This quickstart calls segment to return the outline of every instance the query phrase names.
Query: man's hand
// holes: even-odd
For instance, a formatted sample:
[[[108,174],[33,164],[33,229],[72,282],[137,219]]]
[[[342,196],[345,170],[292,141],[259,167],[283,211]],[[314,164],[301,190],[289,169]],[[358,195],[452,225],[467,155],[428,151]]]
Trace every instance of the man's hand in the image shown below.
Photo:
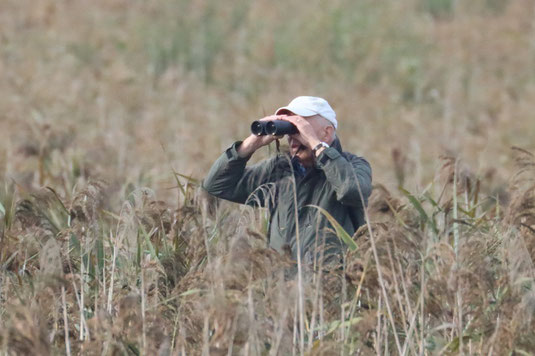
[[[283,116],[282,120],[288,121],[295,125],[299,132],[294,135],[303,145],[305,145],[311,149],[315,148],[321,141],[316,132],[314,128],[307,119],[297,115],[295,116]]]
[[[255,151],[261,147],[265,146],[276,140],[281,138],[281,136],[263,135],[259,136],[252,134],[246,138],[238,148],[237,152],[240,157],[244,158],[252,155]],[[272,115],[261,119],[258,121],[267,121],[280,120],[286,116],[280,115]]]

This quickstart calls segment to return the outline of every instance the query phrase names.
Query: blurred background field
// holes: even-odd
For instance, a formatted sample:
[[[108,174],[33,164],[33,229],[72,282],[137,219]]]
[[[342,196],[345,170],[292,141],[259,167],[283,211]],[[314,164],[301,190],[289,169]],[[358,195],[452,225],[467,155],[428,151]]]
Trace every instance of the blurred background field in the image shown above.
[[[367,157],[373,167],[374,181],[402,200],[398,185],[417,195],[431,184],[438,197],[444,167],[458,159],[458,173],[472,182],[480,181],[477,194],[465,186],[464,208],[482,209],[477,200],[479,192],[501,209],[494,210],[484,232],[498,239],[515,219],[489,224],[515,197],[511,182],[516,168],[512,146],[535,152],[535,4],[528,0],[371,0],[295,1],[125,0],[63,1],[41,0],[4,0],[0,2],[0,172],[3,229],[0,259],[0,322],[18,331],[8,299],[18,287],[20,301],[36,299],[33,274],[15,286],[16,277],[30,265],[40,270],[38,252],[50,237],[29,243],[20,236],[36,235],[27,226],[43,228],[43,224],[25,221],[23,198],[30,202],[43,187],[51,187],[64,208],[44,204],[55,225],[52,235],[64,242],[78,234],[79,250],[61,253],[66,274],[80,277],[95,306],[101,302],[114,318],[111,306],[129,300],[107,297],[109,281],[103,280],[104,291],[89,282],[117,273],[134,286],[140,284],[139,271],[159,265],[164,274],[171,275],[159,251],[178,253],[179,245],[166,227],[157,232],[136,227],[137,251],[124,251],[124,257],[135,254],[137,266],[128,272],[126,264],[111,273],[109,267],[115,261],[113,236],[128,239],[128,232],[111,232],[113,224],[123,224],[124,202],[150,189],[150,203],[160,204],[169,215],[177,208],[185,222],[180,227],[206,246],[200,226],[224,229],[223,238],[236,235],[228,226],[203,214],[193,184],[204,176],[211,164],[231,143],[248,135],[250,121],[270,114],[300,94],[326,97],[339,116],[339,136],[345,150]],[[185,322],[173,307],[160,314],[171,352],[186,350],[205,351],[214,346],[206,329],[213,322],[208,316],[200,322],[197,339],[176,338]],[[46,350],[66,350],[61,334],[63,324],[59,285],[51,282],[56,312],[34,320],[37,334],[29,337]],[[498,339],[498,324],[473,339],[479,348],[463,349],[463,337],[456,334],[457,323],[454,329],[431,349],[424,327],[406,352],[451,350],[477,353]],[[80,292],[61,288],[72,308],[72,352],[81,350],[93,327],[76,318]],[[123,335],[107,352],[124,340],[122,352],[143,352],[162,343],[146,335],[144,310],[142,326],[131,338]],[[444,213],[443,230],[437,241],[447,242],[453,235],[450,210],[431,206],[438,215]],[[385,329],[383,344],[380,324],[372,349],[393,351],[394,334]],[[0,351],[17,350],[10,342],[18,335],[0,331]],[[77,230],[72,211],[81,206],[85,230]],[[75,199],[89,199],[100,194],[91,213]],[[172,294],[153,295],[154,309],[166,302]],[[421,234],[438,234],[433,224],[419,224]],[[188,261],[210,266],[206,260],[189,250]],[[241,209],[229,206],[230,221],[240,221]],[[410,314],[421,305],[411,296],[407,296]],[[98,312],[89,305],[80,319],[90,319]],[[41,337],[39,329],[53,326],[58,332]],[[105,264],[90,273],[92,257]],[[71,252],[75,267],[67,267],[65,259]],[[133,210],[146,203],[140,198],[132,203]],[[405,205],[420,213],[419,207],[406,200]],[[160,242],[168,238],[176,244],[171,248]],[[322,348],[310,341],[309,353]],[[85,245],[81,236],[92,235],[92,240]],[[495,271],[495,281],[508,273]],[[111,285],[120,296],[124,287]],[[144,240],[160,239],[156,247]],[[143,300],[146,285],[137,290]],[[522,350],[535,346],[529,339]],[[254,159],[269,156],[267,149]],[[526,278],[533,278],[533,263]],[[497,315],[497,307],[484,315]],[[150,261],[143,264],[145,251]],[[180,293],[191,290],[182,285]],[[504,345],[509,352],[515,345]]]
[[[75,176],[87,172],[122,184],[126,180],[160,189],[170,177],[171,166],[181,173],[202,177],[216,156],[231,143],[246,136],[250,121],[268,114],[300,94],[326,96],[339,115],[341,141],[347,150],[366,156],[373,165],[375,181],[396,186],[392,168],[392,150],[399,150],[407,159],[411,174],[407,178],[408,187],[422,187],[432,179],[440,154],[461,158],[476,175],[494,175],[498,185],[508,179],[511,166],[510,146],[533,149],[535,88],[534,9],[530,1],[480,0],[466,2],[450,0],[364,1],[345,1],[294,3],[263,1],[214,2],[208,1],[94,1],[90,4],[78,1],[5,1],[1,3],[1,124],[0,167],[3,176],[12,176],[24,187],[53,181],[66,172],[52,171],[55,164],[46,164],[39,178],[35,152],[44,151],[47,163],[57,160]]]

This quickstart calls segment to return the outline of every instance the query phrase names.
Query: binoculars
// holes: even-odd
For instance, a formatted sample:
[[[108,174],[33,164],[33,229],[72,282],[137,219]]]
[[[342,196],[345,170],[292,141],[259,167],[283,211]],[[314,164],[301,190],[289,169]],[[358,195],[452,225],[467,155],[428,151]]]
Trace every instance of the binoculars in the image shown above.
[[[259,136],[268,135],[278,136],[287,135],[298,133],[297,127],[291,123],[287,121],[281,120],[275,120],[271,121],[254,121],[251,125],[251,132],[255,135]]]

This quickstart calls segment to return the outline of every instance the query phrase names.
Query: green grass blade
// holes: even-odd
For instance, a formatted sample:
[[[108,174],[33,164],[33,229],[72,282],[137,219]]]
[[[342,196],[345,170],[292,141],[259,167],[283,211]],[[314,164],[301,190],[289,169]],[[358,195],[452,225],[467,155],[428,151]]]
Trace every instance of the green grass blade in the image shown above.
[[[353,251],[357,250],[358,246],[352,238],[336,220],[331,214],[324,209],[318,206],[314,205],[307,205],[313,207],[319,210],[328,220],[335,229],[337,236]]]
[[[122,220],[120,219],[122,218],[118,215],[114,213],[104,209],[103,208],[102,212],[118,221]]]
[[[182,174],[178,172],[174,171],[174,174],[177,176],[181,177],[185,179],[189,182],[195,185],[200,185],[200,183],[199,179],[194,178],[194,177]]]
[[[190,289],[180,294],[181,297],[189,296],[190,295],[197,294],[203,292],[203,290],[201,289]]]
[[[184,197],[187,197],[187,195],[186,191],[184,187],[181,183],[179,179],[179,178],[181,175],[173,169],[173,174],[178,187],[182,193]]]
[[[46,189],[52,192],[53,195],[58,203],[59,203],[58,206],[62,208],[63,212],[64,212],[68,215],[70,214],[69,210],[66,208],[62,201],[59,197],[56,191],[52,188],[47,186]]]
[[[413,205],[420,215],[421,219],[426,222],[430,219],[429,218],[423,207],[419,201],[408,191],[403,188],[400,188],[401,192],[408,198],[412,205]]]
[[[159,260],[158,256],[154,247],[150,239],[149,233],[147,233],[144,227],[143,227],[140,222],[139,230],[141,231],[143,237],[152,257],[155,259]]]
[[[435,223],[433,219],[430,218],[424,209],[422,205],[414,195],[413,195],[408,191],[403,188],[399,188],[402,193],[406,196],[414,207],[418,212],[423,222],[428,223],[431,227],[432,228],[434,233],[438,235],[438,230]]]

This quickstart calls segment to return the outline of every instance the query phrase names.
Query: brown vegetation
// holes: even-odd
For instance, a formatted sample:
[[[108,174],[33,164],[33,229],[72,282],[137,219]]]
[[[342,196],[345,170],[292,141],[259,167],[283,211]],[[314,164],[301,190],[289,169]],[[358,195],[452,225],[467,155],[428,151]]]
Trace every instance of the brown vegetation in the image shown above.
[[[529,354],[535,352],[535,160],[534,156],[535,48],[534,6],[530,1],[477,0],[466,2],[444,0],[295,2],[251,1],[226,2],[188,1],[94,1],[8,0],[0,2],[0,184],[0,354],[211,354],[215,355],[448,354]],[[246,135],[250,121],[272,111],[300,93],[328,97],[339,116],[343,147],[371,160],[376,185],[368,209],[369,223],[354,234],[359,249],[345,253],[341,266],[319,269],[305,268],[303,285],[294,280],[295,261],[266,248],[266,212],[214,200],[199,189],[199,180],[224,148]]]

